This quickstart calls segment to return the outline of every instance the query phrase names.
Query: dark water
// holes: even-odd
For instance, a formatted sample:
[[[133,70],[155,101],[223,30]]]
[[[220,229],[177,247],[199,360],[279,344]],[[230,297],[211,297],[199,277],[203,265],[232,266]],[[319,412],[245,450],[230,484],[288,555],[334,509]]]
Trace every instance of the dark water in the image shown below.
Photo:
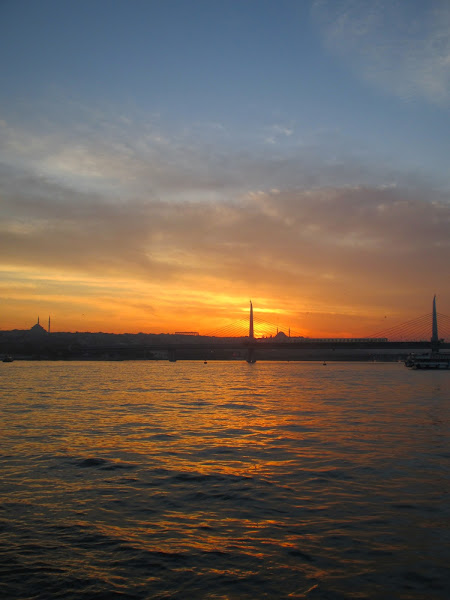
[[[402,364],[308,363],[224,363],[166,362],[74,363],[15,362],[0,365],[1,422],[0,557],[0,598],[10,599],[260,599],[331,599],[354,598],[409,599],[450,599],[450,372],[410,372]]]

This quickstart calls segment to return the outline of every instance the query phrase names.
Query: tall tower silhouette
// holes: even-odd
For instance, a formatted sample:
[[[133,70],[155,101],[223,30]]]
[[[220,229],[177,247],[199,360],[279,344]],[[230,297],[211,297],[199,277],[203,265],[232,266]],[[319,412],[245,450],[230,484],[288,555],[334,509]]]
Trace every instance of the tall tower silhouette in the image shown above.
[[[438,351],[439,349],[438,325],[437,323],[436,300],[436,295],[434,295],[433,300],[432,323],[431,351]]]
[[[249,344],[247,351],[247,362],[251,364],[256,363],[255,353],[255,349],[254,344]],[[250,300],[250,309],[249,332],[249,340],[252,341],[255,339],[254,336],[253,312],[252,303]]]
[[[249,331],[249,337],[250,339],[254,339],[254,334],[253,315],[253,310],[252,303],[250,300],[250,312]]]

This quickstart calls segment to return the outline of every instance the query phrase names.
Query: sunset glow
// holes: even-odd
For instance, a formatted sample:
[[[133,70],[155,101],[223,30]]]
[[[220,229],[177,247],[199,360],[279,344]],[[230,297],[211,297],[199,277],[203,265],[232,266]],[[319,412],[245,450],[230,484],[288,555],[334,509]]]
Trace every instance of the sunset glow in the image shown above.
[[[450,82],[450,7],[443,1],[394,3],[390,9],[370,1],[246,2],[180,2],[93,2],[61,3],[45,0],[36,3],[4,2],[0,8],[0,48],[2,52],[0,103],[0,257],[1,329],[27,329],[50,315],[54,331],[158,332],[195,331],[210,335],[242,322],[244,336],[250,299],[254,302],[255,317],[284,332],[311,337],[364,337],[430,311],[432,294],[437,293],[441,312],[449,314],[450,202],[448,175]]]

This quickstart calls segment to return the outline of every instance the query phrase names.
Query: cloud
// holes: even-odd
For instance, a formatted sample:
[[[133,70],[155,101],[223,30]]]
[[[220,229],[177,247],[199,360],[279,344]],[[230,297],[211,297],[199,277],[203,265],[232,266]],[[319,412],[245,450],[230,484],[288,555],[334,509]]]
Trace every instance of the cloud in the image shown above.
[[[7,190],[2,193],[0,252],[9,267],[62,271],[166,285],[183,285],[201,288],[207,284],[221,290],[232,286],[239,294],[251,289],[264,296],[276,293],[292,297],[325,295],[340,304],[351,302],[349,294],[368,301],[396,291],[403,295],[414,294],[422,287],[435,288],[437,274],[446,273],[450,251],[450,204],[428,191],[426,201],[421,193],[387,187],[370,187],[322,188],[250,192],[226,201],[173,201],[168,203],[153,197],[113,202],[102,196],[78,192],[41,178],[19,177],[16,173]]]
[[[236,132],[223,132],[221,127],[211,128],[208,122],[203,129],[199,124],[178,132],[167,132],[152,119],[116,117],[96,114],[96,120],[67,124],[62,131],[56,124],[37,122],[33,129],[0,121],[0,162],[6,170],[27,173],[35,181],[50,181],[67,189],[117,200],[129,198],[159,198],[164,201],[228,200],[249,190],[278,188],[285,189],[319,187],[399,185],[415,187],[424,183],[426,177],[417,170],[413,173],[395,171],[390,164],[370,158],[370,147],[364,147],[336,131],[318,131],[305,139],[298,139],[293,128],[279,125],[272,125],[242,139]],[[269,131],[274,140],[289,140],[289,143],[260,144]],[[210,131],[217,131],[217,137],[211,138]],[[64,202],[65,195],[60,195],[60,202]]]
[[[279,139],[287,138],[291,137],[294,133],[294,128],[285,126],[284,125],[274,124],[268,128],[268,136],[266,136],[265,141],[266,143],[273,144],[278,143]]]
[[[365,80],[390,93],[405,99],[414,98],[423,98],[435,104],[448,104],[450,97],[450,4],[445,0],[431,0],[417,3],[394,0],[387,2],[380,0],[339,0],[315,0],[312,9],[313,18],[320,30],[327,47],[339,55]]]
[[[69,128],[64,134],[51,127],[44,136],[2,123],[7,135],[0,137],[0,240],[1,263],[10,283],[4,291],[13,312],[25,296],[60,302],[55,291],[59,284],[65,307],[87,304],[109,318],[104,328],[126,309],[128,319],[144,322],[150,313],[159,323],[171,310],[192,320],[206,318],[214,303],[226,306],[229,315],[233,297],[245,305],[249,297],[259,300],[260,308],[274,308],[287,314],[335,312],[350,314],[382,310],[386,306],[409,307],[412,312],[425,293],[449,294],[448,281],[441,279],[448,266],[450,230],[450,206],[448,193],[434,190],[420,174],[401,173],[384,165],[362,162],[357,147],[348,152],[339,136],[321,133],[314,143],[267,148],[233,148],[221,143],[212,146],[190,132],[172,136],[152,125],[138,131],[128,122],[108,121],[92,138]],[[23,296],[12,273],[22,274]]]

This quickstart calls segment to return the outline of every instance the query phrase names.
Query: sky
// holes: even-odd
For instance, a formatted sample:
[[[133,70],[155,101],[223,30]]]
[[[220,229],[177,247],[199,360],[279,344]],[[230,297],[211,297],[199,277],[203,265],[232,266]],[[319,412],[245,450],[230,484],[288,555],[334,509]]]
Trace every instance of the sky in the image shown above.
[[[52,330],[156,333],[182,331],[213,333],[248,316],[250,298],[256,316],[284,330],[311,337],[366,336],[431,312],[432,295],[437,294],[438,312],[450,315],[450,134],[450,2],[443,0],[0,0],[0,329],[25,329],[52,316]]]

